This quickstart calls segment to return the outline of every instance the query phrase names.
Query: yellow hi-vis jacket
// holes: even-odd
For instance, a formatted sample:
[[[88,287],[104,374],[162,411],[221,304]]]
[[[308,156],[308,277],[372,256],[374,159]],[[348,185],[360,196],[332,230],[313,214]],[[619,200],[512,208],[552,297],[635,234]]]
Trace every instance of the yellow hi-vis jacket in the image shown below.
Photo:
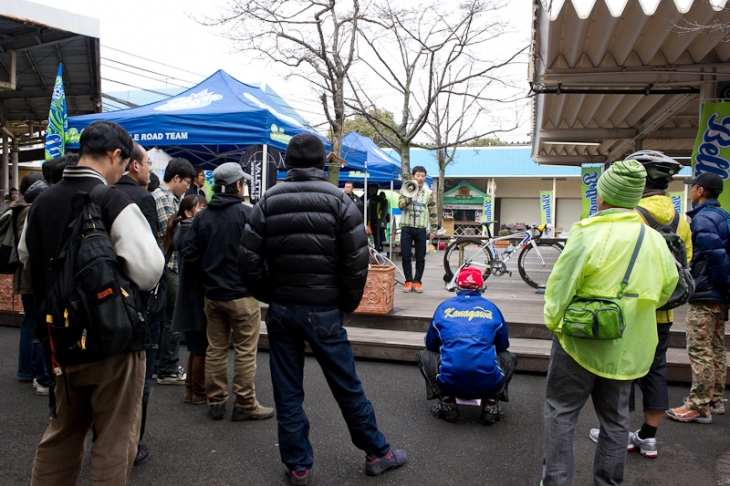
[[[638,205],[644,208],[661,224],[668,224],[673,220],[675,209],[670,197],[666,196],[657,195],[643,198]],[[683,241],[686,247],[687,259],[687,263],[691,262],[693,249],[692,247],[691,230],[689,225],[686,221],[683,214],[680,214],[679,224],[677,230],[677,234]],[[663,310],[656,313],[657,324],[673,323],[674,315],[673,310]]]
[[[625,292],[639,297],[625,296],[618,301],[623,313],[626,328],[621,338],[613,340],[591,340],[571,337],[562,334],[562,315],[574,296],[616,298],[638,239],[642,218],[633,210],[615,208],[600,212],[575,224],[570,232],[567,242],[548,280],[545,297],[544,316],[546,326],[555,333],[565,351],[587,370],[601,377],[620,380],[631,380],[645,375],[650,368],[658,341],[655,309],[664,304],[672,294],[678,279],[675,263],[663,237],[656,231],[648,227]]]

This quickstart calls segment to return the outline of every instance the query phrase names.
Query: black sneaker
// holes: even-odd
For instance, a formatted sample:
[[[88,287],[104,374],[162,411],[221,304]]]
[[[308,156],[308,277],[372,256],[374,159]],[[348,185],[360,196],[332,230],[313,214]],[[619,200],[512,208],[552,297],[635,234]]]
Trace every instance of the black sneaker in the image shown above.
[[[487,425],[492,425],[497,421],[502,420],[504,413],[500,406],[498,401],[494,399],[485,399],[482,405],[482,411],[480,416],[480,420],[482,424]]]
[[[460,415],[456,402],[451,402],[440,400],[431,408],[431,412],[433,416],[453,423],[457,421]]]
[[[381,457],[369,456],[366,457],[366,464],[365,471],[368,476],[378,476],[389,470],[401,467],[406,461],[405,451],[401,450],[391,450],[388,453]]]
[[[143,443],[138,444],[138,449],[133,465],[138,466],[145,463],[149,460],[150,456],[150,450],[148,446]]]
[[[226,409],[226,403],[218,403],[216,404],[211,404],[209,408],[211,417],[214,420],[222,420],[224,417]]]
[[[304,486],[308,485],[311,475],[309,469],[300,469],[298,470],[287,470],[286,472],[288,484],[291,486]]]

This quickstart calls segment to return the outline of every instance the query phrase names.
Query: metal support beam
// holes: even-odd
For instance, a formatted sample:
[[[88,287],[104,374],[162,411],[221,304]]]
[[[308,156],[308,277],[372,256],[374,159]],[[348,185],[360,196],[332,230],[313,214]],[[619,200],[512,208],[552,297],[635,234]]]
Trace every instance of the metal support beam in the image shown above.
[[[20,188],[19,173],[19,151],[18,138],[16,137],[12,144],[11,158],[12,168],[12,186],[18,189]]]
[[[544,129],[540,130],[540,142],[572,141],[601,142],[605,140],[611,140],[632,139],[637,136],[639,131],[635,128],[602,128],[588,129],[578,127],[563,129]],[[657,130],[645,137],[647,139],[695,139],[697,132],[696,128],[662,128]]]
[[[10,67],[9,69],[2,63],[3,66],[9,74],[9,78],[8,82],[0,82],[0,90],[6,89],[11,90],[15,90],[17,87],[17,55],[15,51],[10,51]]]
[[[651,134],[657,130],[677,113],[682,111],[690,102],[696,102],[697,97],[690,94],[678,94],[670,98],[666,103],[655,110],[654,114],[645,121],[642,125],[637,128],[637,135],[631,139],[627,139],[616,145],[607,156],[607,162],[611,163],[619,159],[628,150],[631,148],[636,140],[646,138]]]
[[[597,164],[606,162],[606,155],[539,155],[532,157],[533,161],[540,165],[552,165],[575,166],[579,166],[582,164]]]
[[[9,160],[9,138],[7,134],[3,130],[2,137],[2,146],[3,150],[2,159],[0,170],[0,197],[3,197],[8,194],[9,190],[9,176],[8,172]],[[4,122],[4,127],[7,128],[7,121]]]
[[[10,91],[0,91],[0,100],[10,99],[25,98],[27,99],[38,98],[44,99],[47,104],[50,99],[52,94],[52,90],[50,87],[47,89],[34,89]],[[99,94],[97,88],[90,86],[83,86],[77,85],[70,89],[66,90],[66,97],[75,96],[94,96]]]

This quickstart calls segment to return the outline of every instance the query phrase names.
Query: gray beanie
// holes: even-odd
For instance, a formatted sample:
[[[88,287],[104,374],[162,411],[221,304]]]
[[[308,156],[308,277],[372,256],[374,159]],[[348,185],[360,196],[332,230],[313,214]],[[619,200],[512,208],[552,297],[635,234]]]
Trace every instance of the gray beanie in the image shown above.
[[[252,177],[244,172],[239,163],[230,162],[219,165],[213,172],[213,177],[215,181],[224,185],[229,185],[242,180],[243,178],[250,179]]]
[[[612,206],[624,208],[634,208],[639,204],[645,187],[646,179],[646,171],[642,164],[634,160],[627,160],[614,163],[610,168],[603,173],[597,184],[597,192],[599,197],[604,201]]]

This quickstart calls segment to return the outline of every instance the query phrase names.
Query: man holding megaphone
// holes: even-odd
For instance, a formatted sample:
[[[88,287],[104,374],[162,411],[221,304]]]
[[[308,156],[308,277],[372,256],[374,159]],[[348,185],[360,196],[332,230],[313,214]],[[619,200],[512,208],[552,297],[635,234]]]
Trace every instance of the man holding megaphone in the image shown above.
[[[423,289],[421,280],[424,273],[427,238],[434,238],[438,226],[437,222],[436,205],[433,193],[424,183],[426,179],[426,169],[422,166],[417,166],[412,169],[413,180],[404,182],[399,199],[399,207],[402,211],[401,228],[401,250],[403,261],[403,269],[406,281],[403,291],[422,293]],[[413,277],[411,261],[411,247],[415,247],[416,265],[416,271],[415,278]]]

